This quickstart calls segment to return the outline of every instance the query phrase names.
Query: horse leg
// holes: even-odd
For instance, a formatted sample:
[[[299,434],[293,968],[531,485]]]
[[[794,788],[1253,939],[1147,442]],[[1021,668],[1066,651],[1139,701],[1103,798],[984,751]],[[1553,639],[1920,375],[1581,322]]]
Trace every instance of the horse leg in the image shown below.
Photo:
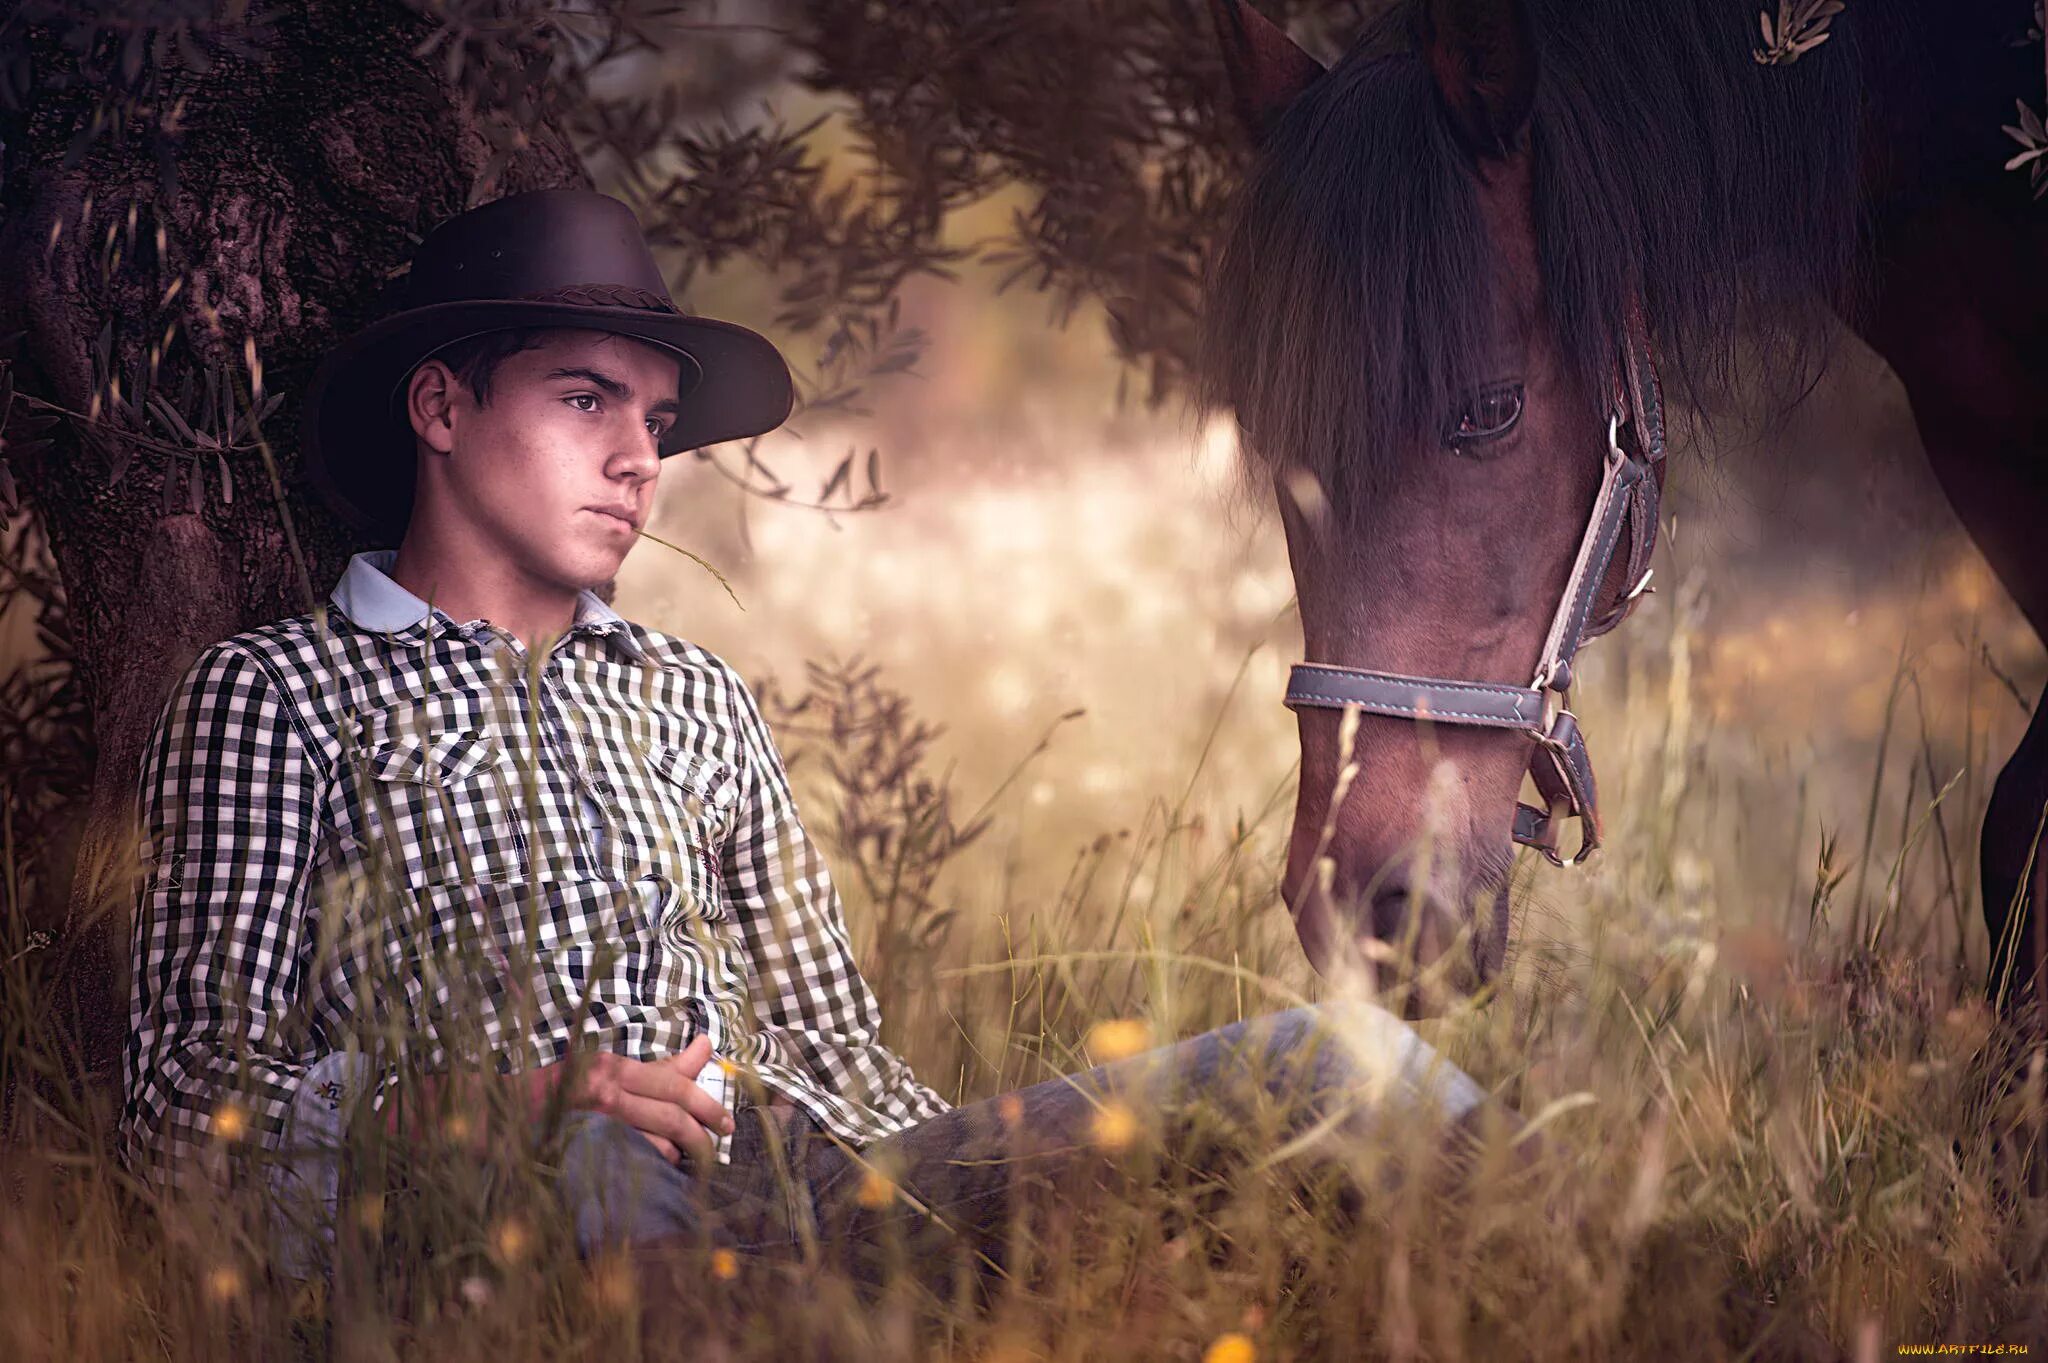
[[[2043,690],[2024,738],[1997,780],[1985,818],[1981,846],[1984,913],[1993,944],[1989,989],[2008,1011],[2037,996],[2041,981],[2048,976],[2048,907],[2048,841],[2043,838],[2044,810],[2048,810],[2048,687]]]
[[[1879,259],[1881,305],[1870,340],[1904,382],[1932,470],[1966,530],[2039,637],[2048,641],[2048,407],[2038,395],[2048,361],[2048,234],[2038,210],[2011,211],[1960,195],[1885,225]],[[2018,1014],[2040,986],[2048,953],[2048,868],[2040,831],[2048,799],[2048,691],[2033,706],[2030,728],[1994,783],[1980,844],[1983,911],[1993,947],[1989,992],[2009,1016]]]

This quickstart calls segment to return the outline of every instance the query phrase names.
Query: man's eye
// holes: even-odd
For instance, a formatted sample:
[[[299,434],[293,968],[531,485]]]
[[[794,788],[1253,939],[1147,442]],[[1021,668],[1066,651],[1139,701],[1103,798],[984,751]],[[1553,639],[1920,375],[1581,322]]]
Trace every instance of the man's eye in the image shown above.
[[[1480,388],[1469,394],[1446,433],[1445,444],[1455,451],[1464,452],[1468,447],[1499,438],[1513,428],[1521,414],[1523,405],[1523,386],[1519,383],[1501,383]]]
[[[596,411],[601,400],[595,393],[576,393],[567,396],[564,400],[573,404],[587,401],[594,405],[587,407],[578,407],[580,411],[591,412]],[[646,423],[651,434],[658,440],[664,436],[667,428],[658,418],[649,418]]]

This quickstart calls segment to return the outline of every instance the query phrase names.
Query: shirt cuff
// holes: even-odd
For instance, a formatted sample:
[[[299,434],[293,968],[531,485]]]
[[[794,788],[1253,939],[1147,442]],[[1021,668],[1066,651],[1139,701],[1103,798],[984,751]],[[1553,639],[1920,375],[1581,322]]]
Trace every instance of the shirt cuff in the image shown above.
[[[340,1192],[341,1155],[349,1122],[358,1102],[376,1099],[397,1076],[396,1069],[382,1074],[361,1052],[338,1052],[323,1057],[306,1071],[287,1111],[281,1139],[267,1162],[265,1177],[273,1196],[272,1204],[284,1271],[303,1280],[318,1272],[323,1250],[331,1251]]]

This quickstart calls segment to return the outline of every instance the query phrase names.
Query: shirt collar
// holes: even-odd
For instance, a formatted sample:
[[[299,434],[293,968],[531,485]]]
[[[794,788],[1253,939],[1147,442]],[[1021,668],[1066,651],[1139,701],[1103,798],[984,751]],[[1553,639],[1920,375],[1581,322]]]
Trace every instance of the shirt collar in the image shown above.
[[[397,549],[381,549],[354,553],[331,594],[332,605],[358,627],[377,633],[397,632],[423,623],[431,613],[450,632],[468,633],[468,626],[477,622],[458,623],[395,581],[389,574],[397,556]],[[581,589],[577,595],[575,616],[570,632],[610,636],[639,661],[647,658],[629,623],[591,590]]]

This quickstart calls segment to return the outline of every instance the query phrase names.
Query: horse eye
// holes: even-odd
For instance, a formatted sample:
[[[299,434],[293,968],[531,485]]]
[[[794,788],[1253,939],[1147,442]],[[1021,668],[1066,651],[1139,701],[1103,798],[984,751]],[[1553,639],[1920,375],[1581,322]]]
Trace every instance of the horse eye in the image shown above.
[[[1445,444],[1455,452],[1467,453],[1467,447],[1496,439],[1511,430],[1521,414],[1523,405],[1523,386],[1512,382],[1485,386],[1470,393],[1445,437]]]

